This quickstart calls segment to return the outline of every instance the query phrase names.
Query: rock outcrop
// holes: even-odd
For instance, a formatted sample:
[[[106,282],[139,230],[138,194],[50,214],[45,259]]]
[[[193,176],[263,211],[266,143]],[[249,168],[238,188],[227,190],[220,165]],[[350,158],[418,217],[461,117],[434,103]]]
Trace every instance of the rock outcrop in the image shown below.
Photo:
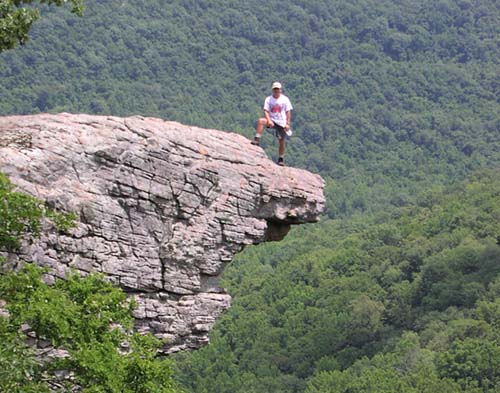
[[[230,297],[218,284],[223,267],[246,245],[281,239],[288,231],[290,225],[316,221],[324,207],[323,180],[318,176],[301,169],[278,166],[268,159],[262,149],[251,145],[247,139],[237,134],[186,126],[158,119],[137,117],[124,118],[68,114],[0,117],[0,167],[20,189],[45,201],[49,206],[78,214],[78,226],[66,234],[47,227],[40,239],[31,245],[25,244],[18,254],[9,256],[11,263],[24,259],[49,267],[52,275],[62,277],[71,268],[83,273],[102,272],[136,299],[138,306],[135,314],[138,329],[152,332],[159,337],[168,339],[165,352],[198,347],[208,341],[208,332],[218,315],[230,305]]]

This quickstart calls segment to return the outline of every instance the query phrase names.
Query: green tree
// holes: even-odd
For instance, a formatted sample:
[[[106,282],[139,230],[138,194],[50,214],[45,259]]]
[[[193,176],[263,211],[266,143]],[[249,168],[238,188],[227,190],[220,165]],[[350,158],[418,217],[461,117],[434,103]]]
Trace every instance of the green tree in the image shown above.
[[[455,341],[450,350],[443,353],[438,357],[437,364],[438,371],[440,375],[452,378],[460,384],[463,389],[478,388],[485,392],[496,392],[500,387],[500,347],[496,341],[483,339],[467,339],[463,341],[459,340]]]
[[[67,0],[2,0],[0,3],[0,52],[5,50],[14,48],[18,44],[24,44],[28,39],[28,34],[33,23],[40,17],[40,13],[38,9],[30,7],[33,4],[44,4],[61,6],[67,3]],[[83,0],[71,0],[71,12],[81,16],[83,12]]]
[[[170,393],[179,391],[172,379],[171,361],[156,357],[161,342],[151,335],[143,336],[133,331],[133,301],[128,300],[126,294],[99,275],[93,274],[83,277],[73,273],[49,286],[43,280],[45,270],[28,263],[18,271],[10,271],[0,263],[0,390],[14,393],[37,392],[48,392],[50,383],[56,381],[68,388],[79,386],[84,392],[101,393]],[[44,206],[39,200],[16,191],[6,176],[0,173],[0,251],[15,251],[21,240],[27,241],[39,234],[41,219],[50,219],[61,230],[67,230],[72,224],[74,217],[54,212]],[[28,345],[29,341],[52,346],[58,350],[66,352],[66,356],[54,359],[36,356],[34,348]],[[62,381],[57,378],[56,370],[66,370],[73,377]]]

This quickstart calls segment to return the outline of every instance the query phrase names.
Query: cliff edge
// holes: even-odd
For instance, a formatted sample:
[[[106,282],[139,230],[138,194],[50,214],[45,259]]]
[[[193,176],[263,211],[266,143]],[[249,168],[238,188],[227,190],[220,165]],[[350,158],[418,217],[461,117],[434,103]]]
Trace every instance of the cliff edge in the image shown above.
[[[230,296],[217,284],[223,268],[245,245],[283,239],[291,225],[317,221],[324,207],[323,179],[302,169],[278,166],[267,158],[263,150],[250,144],[249,140],[238,134],[187,126],[154,118],[132,117],[126,118],[65,114],[43,115],[0,117],[0,168],[20,190],[44,200],[49,206],[79,215],[77,227],[64,235],[49,227],[34,244],[24,244],[18,254],[8,256],[11,263],[27,260],[48,267],[53,275],[62,277],[71,268],[83,273],[102,272],[137,300],[138,307],[135,313],[137,328],[168,340],[164,352],[169,353],[188,348],[196,348],[208,342],[208,332],[220,313],[230,306]]]

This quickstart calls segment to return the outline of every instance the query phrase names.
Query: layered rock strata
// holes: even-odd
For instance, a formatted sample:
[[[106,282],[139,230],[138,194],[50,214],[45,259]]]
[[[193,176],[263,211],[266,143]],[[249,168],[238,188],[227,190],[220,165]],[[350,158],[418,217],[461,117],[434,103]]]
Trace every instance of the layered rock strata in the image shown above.
[[[153,118],[133,117],[125,118],[66,114],[0,117],[0,167],[21,190],[45,201],[50,207],[78,214],[77,226],[68,233],[60,233],[47,226],[40,239],[31,245],[25,244],[18,254],[8,256],[11,263],[27,260],[49,267],[53,276],[64,277],[69,268],[83,273],[102,272],[136,299],[138,307],[135,313],[137,328],[168,340],[164,350],[168,353],[188,348],[197,348],[208,341],[208,332],[218,315],[230,305],[230,297],[218,284],[223,269],[244,246],[283,238],[291,225],[317,221],[324,207],[323,181],[319,176],[300,169],[278,166],[268,159],[263,151],[238,134],[186,126]]]

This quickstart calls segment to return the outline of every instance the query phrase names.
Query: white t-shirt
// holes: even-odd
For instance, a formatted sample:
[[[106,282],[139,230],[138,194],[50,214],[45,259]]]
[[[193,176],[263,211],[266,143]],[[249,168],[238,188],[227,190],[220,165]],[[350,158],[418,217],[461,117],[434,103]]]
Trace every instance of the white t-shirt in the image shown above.
[[[286,112],[293,110],[292,104],[287,96],[281,94],[278,99],[274,98],[272,95],[267,97],[265,101],[263,109],[268,112],[269,112],[271,120],[276,124],[285,127],[287,122]]]

